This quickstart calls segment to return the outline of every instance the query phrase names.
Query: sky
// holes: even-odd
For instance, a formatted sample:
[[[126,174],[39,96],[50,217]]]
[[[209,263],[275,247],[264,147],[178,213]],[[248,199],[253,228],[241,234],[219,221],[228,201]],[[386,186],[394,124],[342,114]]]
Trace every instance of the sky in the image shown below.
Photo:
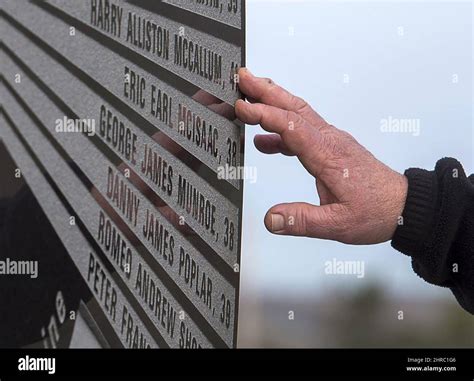
[[[269,77],[293,93],[302,97],[330,123],[349,132],[379,159],[401,173],[410,166],[432,169],[438,159],[448,156],[457,158],[469,174],[474,172],[473,152],[472,61],[473,42],[472,33],[473,7],[471,2],[434,1],[400,2],[372,1],[279,1],[247,0],[247,65],[255,75]],[[347,246],[339,243],[312,239],[275,236],[267,232],[263,224],[263,216],[272,205],[283,202],[304,201],[318,204],[314,180],[301,166],[297,159],[278,155],[267,156],[258,152],[253,145],[254,134],[264,132],[259,126],[247,126],[245,165],[257,167],[257,182],[245,184],[242,259],[242,295],[322,295],[333,288],[352,289],[376,282],[384,286],[387,292],[396,296],[452,297],[449,291],[428,285],[412,272],[410,259],[392,249],[389,243],[372,246]],[[333,259],[364,261],[365,277],[325,275],[325,262]],[[413,130],[404,133],[382,130],[383,122],[401,120],[413,123]]]

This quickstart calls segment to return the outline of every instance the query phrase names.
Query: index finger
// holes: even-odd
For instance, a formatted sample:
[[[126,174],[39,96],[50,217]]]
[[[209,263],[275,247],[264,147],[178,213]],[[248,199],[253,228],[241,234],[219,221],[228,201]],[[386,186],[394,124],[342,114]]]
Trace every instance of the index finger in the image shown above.
[[[327,123],[324,120],[318,113],[314,111],[308,103],[301,98],[294,95],[278,85],[273,80],[266,78],[260,78],[255,76],[246,68],[241,68],[238,73],[239,77],[239,88],[246,96],[254,101],[297,113],[306,119],[316,127]]]
[[[279,134],[285,146],[298,157],[307,170],[312,174],[316,176],[322,169],[326,160],[325,150],[322,144],[322,135],[320,131],[310,127],[309,122],[300,115],[294,112],[259,103],[251,104],[239,99],[235,106],[236,115],[242,122],[253,125],[260,124],[267,131]]]

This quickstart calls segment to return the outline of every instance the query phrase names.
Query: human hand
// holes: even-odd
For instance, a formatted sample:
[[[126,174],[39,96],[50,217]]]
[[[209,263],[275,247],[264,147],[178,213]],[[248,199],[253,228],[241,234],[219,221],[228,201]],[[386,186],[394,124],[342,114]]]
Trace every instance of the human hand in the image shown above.
[[[254,142],[258,150],[267,154],[280,153],[297,157],[308,172],[316,178],[316,186],[320,199],[320,206],[300,202],[275,205],[265,215],[265,225],[270,232],[283,235],[304,236],[338,241],[350,244],[374,244],[384,242],[392,239],[405,204],[408,185],[406,177],[394,171],[378,160],[349,134],[330,125],[302,99],[291,94],[268,79],[255,77],[246,68],[239,70],[239,87],[249,101],[237,100],[235,107],[236,115],[242,122],[253,125],[260,124],[269,134],[256,136]]]

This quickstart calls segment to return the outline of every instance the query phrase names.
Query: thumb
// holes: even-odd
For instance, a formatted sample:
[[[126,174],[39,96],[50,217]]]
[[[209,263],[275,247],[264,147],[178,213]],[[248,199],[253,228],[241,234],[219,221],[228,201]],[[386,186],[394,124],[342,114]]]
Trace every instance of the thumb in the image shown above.
[[[272,233],[282,235],[304,236],[309,237],[341,241],[349,231],[348,226],[348,213],[346,208],[341,204],[329,204],[322,206],[318,206],[306,203],[289,203],[273,206],[267,213],[265,217],[265,227]]]

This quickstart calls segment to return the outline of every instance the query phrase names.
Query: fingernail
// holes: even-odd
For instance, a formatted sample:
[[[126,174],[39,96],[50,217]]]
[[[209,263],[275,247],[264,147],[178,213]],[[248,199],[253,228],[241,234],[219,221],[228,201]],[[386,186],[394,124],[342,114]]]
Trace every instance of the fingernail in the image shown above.
[[[285,220],[283,215],[279,214],[271,214],[271,228],[273,232],[278,232],[284,230],[285,226]]]
[[[240,111],[237,109],[237,105],[242,102],[246,103],[245,102],[245,101],[241,99],[239,99],[235,102],[234,107],[237,113]]]

